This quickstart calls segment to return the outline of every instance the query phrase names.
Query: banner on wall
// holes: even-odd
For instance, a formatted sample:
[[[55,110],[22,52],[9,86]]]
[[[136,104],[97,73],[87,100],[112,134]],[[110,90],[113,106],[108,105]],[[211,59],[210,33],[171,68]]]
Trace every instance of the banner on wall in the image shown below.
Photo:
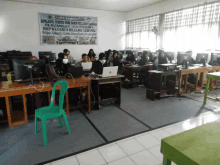
[[[97,31],[97,17],[72,16],[66,16],[53,14],[39,13],[40,37],[41,35],[41,44],[56,45],[66,44],[73,45],[96,45],[98,44]]]

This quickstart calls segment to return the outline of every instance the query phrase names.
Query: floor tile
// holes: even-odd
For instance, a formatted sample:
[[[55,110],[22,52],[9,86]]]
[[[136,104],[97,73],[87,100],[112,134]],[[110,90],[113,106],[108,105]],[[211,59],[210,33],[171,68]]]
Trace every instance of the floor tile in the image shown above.
[[[132,155],[130,155],[130,158],[134,161],[136,165],[159,165],[161,161],[160,161],[148,151],[147,150],[143,150],[145,151],[142,151]]]
[[[108,163],[108,165],[135,165],[135,163],[128,157],[126,157],[121,159]]]
[[[87,151],[89,152],[82,153],[78,155],[76,155],[77,158],[80,164],[81,165],[101,165],[106,164],[106,163],[102,156],[96,148],[95,150]]]
[[[110,162],[116,160],[127,156],[125,152],[116,144],[112,144],[114,145],[109,145],[105,147],[100,148],[98,149],[106,161],[106,162]]]
[[[166,131],[161,129],[162,130],[160,130],[156,132],[150,133],[152,135],[156,138],[161,141],[162,139],[168,137],[172,135],[172,134]]]
[[[79,165],[79,164],[75,156],[73,156],[71,157],[59,160],[55,162],[52,162],[51,165],[65,165],[63,164],[68,165]]]
[[[137,141],[147,149],[158,145],[160,144],[160,141],[154,137],[150,134],[149,134],[135,138]]]
[[[152,153],[161,163],[163,160],[163,155],[160,151],[161,147],[161,145],[160,145],[153,147],[147,150],[151,152],[149,153]]]
[[[130,155],[136,153],[140,151],[145,150],[145,148],[139,143],[134,139],[129,139],[131,140],[128,140],[117,144],[126,152],[126,154]]]
[[[174,125],[182,128],[185,130],[189,130],[197,127],[203,125],[202,120],[203,119],[192,119],[188,120],[179,124]]]
[[[182,128],[174,125],[170,125],[172,126],[165,127],[164,130],[167,131],[167,132],[172,134],[172,135],[180,133],[186,131]]]

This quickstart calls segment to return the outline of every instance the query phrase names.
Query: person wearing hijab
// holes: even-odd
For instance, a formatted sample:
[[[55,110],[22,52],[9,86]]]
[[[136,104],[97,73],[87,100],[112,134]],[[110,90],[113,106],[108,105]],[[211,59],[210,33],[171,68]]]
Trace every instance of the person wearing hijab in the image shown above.
[[[130,51],[126,58],[126,64],[131,64],[135,62],[135,58],[133,53],[131,52]]]
[[[93,50],[94,49],[90,49],[88,55],[88,56],[90,59],[95,56],[96,56],[96,55]]]
[[[163,50],[159,50],[158,52],[159,52],[158,58],[154,61],[154,66],[157,70],[158,67],[158,64],[167,64],[168,63],[168,59],[165,57],[164,52]]]

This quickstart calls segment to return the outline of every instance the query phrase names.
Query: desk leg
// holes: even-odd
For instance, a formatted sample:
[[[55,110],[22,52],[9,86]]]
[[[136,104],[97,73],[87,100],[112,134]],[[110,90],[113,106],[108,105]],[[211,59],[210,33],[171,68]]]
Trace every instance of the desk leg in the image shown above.
[[[207,96],[207,95],[209,91],[207,90],[209,90],[210,78],[207,77],[207,81],[206,86],[204,98],[204,104],[206,104]]]
[[[69,113],[69,101],[68,94],[68,90],[67,90],[65,95],[66,99],[66,115],[70,114]]]
[[[96,98],[94,99],[95,101],[96,102],[92,104],[94,104],[93,109],[95,109],[99,110],[99,81],[95,80],[93,81],[92,82],[92,91],[94,96],[92,96]]]
[[[122,83],[115,83],[115,85],[118,89],[117,94],[118,94],[117,101],[116,99],[115,104],[117,104],[119,107],[121,103],[121,85],[120,84]]]
[[[180,94],[182,81],[182,74],[180,72],[179,76],[178,89],[178,97]]]
[[[198,86],[199,73],[196,73],[195,88],[196,92],[198,90],[199,84]]]
[[[163,160],[163,165],[171,165],[171,161],[164,155]]]
[[[188,78],[188,74],[185,75],[184,90],[185,94],[187,91],[187,86]]]
[[[28,123],[28,118],[27,115],[28,117],[27,112],[26,99],[26,98],[25,94],[22,95],[23,99],[24,113],[25,124],[26,123]]]
[[[88,83],[88,114],[91,114],[91,102],[90,89],[90,80]]]
[[[203,71],[200,75],[201,89],[203,87],[204,81],[204,77],[205,73]]]
[[[7,114],[9,127],[12,127],[11,115],[11,111],[10,107],[9,98],[8,96],[5,97],[7,112]]]
[[[48,91],[48,99],[50,105],[51,100],[50,91]]]

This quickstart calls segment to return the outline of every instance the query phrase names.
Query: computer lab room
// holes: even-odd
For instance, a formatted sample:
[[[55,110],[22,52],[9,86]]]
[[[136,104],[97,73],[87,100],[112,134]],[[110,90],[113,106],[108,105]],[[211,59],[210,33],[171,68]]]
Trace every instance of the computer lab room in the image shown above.
[[[0,0],[0,165],[220,165],[220,2],[211,0],[75,0]]]

